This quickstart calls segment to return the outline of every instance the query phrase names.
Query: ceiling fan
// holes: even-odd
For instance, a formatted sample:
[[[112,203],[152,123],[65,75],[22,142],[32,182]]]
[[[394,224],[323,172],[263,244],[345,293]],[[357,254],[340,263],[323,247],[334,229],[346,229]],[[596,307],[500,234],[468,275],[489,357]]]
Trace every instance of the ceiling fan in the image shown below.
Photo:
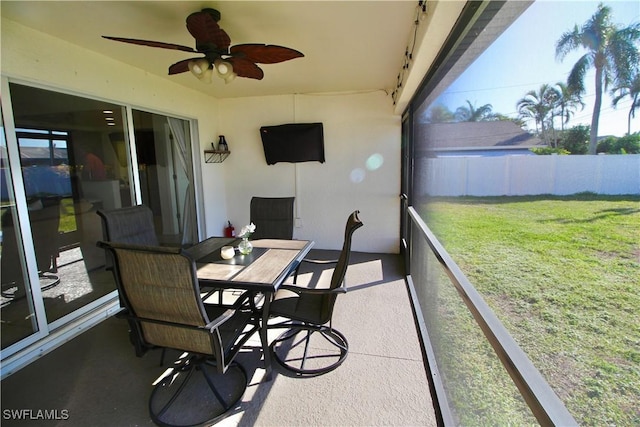
[[[210,8],[206,8],[191,14],[186,19],[186,26],[191,35],[195,38],[196,48],[163,42],[118,37],[104,36],[104,38],[116,41],[152,47],[204,54],[204,57],[191,58],[179,61],[169,67],[168,75],[190,71],[201,80],[210,82],[213,70],[228,83],[233,80],[236,76],[261,80],[264,76],[264,71],[255,64],[271,64],[286,61],[304,56],[300,51],[276,45],[254,44],[242,44],[230,46],[230,36],[217,24],[221,17],[220,11]]]

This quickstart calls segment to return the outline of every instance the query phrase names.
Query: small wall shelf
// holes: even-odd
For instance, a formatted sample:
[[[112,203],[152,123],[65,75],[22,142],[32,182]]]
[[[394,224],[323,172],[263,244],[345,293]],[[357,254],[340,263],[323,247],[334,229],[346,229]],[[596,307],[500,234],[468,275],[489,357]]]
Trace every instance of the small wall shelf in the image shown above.
[[[205,157],[205,162],[208,163],[221,163],[228,157],[231,152],[229,151],[207,150],[204,151]]]

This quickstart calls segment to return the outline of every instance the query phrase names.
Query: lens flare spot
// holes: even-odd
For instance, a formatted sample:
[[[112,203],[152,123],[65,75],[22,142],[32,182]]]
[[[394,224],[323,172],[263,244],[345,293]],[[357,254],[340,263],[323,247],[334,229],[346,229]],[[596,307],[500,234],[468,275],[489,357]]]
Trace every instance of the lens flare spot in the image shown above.
[[[350,177],[351,181],[355,183],[360,183],[364,180],[366,173],[363,169],[359,168],[357,168],[351,171]]]
[[[378,153],[375,153],[368,158],[366,162],[366,167],[369,171],[373,171],[379,169],[382,165],[384,163],[384,159],[382,155]]]

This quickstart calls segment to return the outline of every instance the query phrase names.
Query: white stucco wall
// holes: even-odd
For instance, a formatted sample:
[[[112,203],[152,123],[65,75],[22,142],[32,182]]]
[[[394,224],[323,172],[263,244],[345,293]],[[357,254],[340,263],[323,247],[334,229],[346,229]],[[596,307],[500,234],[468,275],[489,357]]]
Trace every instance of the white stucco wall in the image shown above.
[[[376,252],[398,252],[399,238],[400,118],[392,114],[392,102],[384,91],[366,93],[331,95],[294,95],[220,100],[220,132],[225,135],[232,153],[224,163],[229,219],[238,228],[248,222],[251,196],[281,197],[295,196],[297,220],[294,237],[315,240],[317,249],[340,249],[343,239],[344,225],[349,214],[357,208],[365,225],[354,238],[353,250]],[[259,133],[260,126],[310,122],[323,122],[326,162],[282,163],[267,166]]]
[[[342,244],[345,219],[352,210],[359,209],[365,226],[358,233],[353,244],[354,250],[376,252],[397,252],[399,242],[400,116],[394,115],[391,98],[382,91],[357,94],[315,95],[291,95],[217,100],[173,83],[167,78],[162,78],[9,21],[2,18],[2,75],[47,88],[101,99],[163,114],[198,120],[199,131],[193,143],[201,145],[196,154],[196,166],[202,177],[201,201],[204,208],[204,229],[201,237],[220,235],[228,218],[238,227],[248,222],[250,196],[296,196],[299,224],[293,237],[315,239],[317,248],[336,249]],[[326,163],[279,164],[268,166],[265,161],[259,134],[260,126],[297,122],[324,122]],[[226,135],[232,155],[222,164],[204,164],[203,152],[220,133]]]

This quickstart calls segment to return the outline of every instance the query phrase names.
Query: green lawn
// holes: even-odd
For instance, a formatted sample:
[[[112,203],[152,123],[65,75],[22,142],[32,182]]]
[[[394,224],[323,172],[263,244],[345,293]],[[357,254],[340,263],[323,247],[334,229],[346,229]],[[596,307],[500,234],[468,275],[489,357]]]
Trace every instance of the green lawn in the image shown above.
[[[607,425],[628,426],[640,424],[640,197],[612,197],[589,195],[567,197],[434,198],[420,211],[429,226],[515,339],[542,373],[576,419],[582,425],[603,426]],[[492,383],[483,384],[491,394]]]

